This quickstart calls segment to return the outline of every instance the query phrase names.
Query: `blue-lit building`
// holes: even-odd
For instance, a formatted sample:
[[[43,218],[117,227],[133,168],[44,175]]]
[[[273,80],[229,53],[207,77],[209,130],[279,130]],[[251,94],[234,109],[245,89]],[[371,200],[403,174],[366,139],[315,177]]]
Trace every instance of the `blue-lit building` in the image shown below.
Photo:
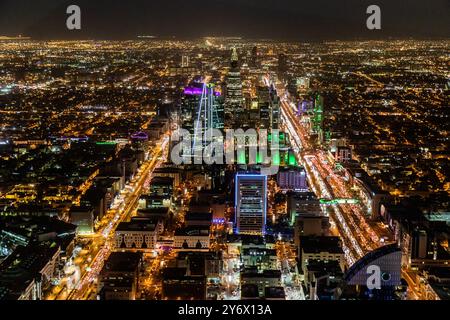
[[[238,173],[235,178],[235,229],[237,234],[247,234],[264,235],[266,227],[267,207],[267,176],[258,174]]]

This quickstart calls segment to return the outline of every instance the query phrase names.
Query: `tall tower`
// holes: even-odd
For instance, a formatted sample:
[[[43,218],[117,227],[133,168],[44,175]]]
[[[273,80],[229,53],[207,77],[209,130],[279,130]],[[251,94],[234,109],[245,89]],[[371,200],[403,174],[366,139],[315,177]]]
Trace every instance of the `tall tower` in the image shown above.
[[[317,134],[318,134],[318,139],[319,143],[322,143],[323,139],[323,104],[324,106],[323,97],[319,94],[318,93],[315,97],[314,101],[313,116],[313,132]]]
[[[187,87],[185,87],[182,99],[180,119],[182,128],[189,130],[192,137],[191,141],[194,148],[202,148],[206,143],[204,134],[206,130],[214,128],[215,129],[223,129],[223,101],[220,93],[214,90],[214,85],[200,82],[193,82]]]
[[[220,104],[219,99],[219,93],[214,90],[214,85],[204,83],[201,89],[201,91],[199,98],[194,125],[193,149],[195,150],[196,147],[201,147],[205,146],[208,142],[208,137],[206,137],[205,132],[209,129],[223,129],[223,121],[219,115]]]
[[[261,86],[257,88],[259,115],[260,128],[265,129],[270,129],[270,94],[269,90],[270,89],[265,86]]]
[[[278,74],[280,78],[284,78],[286,73],[288,70],[288,62],[287,55],[283,53],[280,53],[278,56]]]
[[[239,234],[252,234],[263,235],[265,234],[267,211],[267,176],[258,174],[250,174],[238,173],[235,178],[235,220],[236,232]]]
[[[273,85],[271,85],[270,90],[270,103],[271,107],[270,120],[271,129],[279,129],[280,117],[280,103],[278,95],[276,90]]]
[[[252,49],[251,54],[251,65],[253,68],[257,68],[258,66],[258,49],[255,45]]]
[[[237,69],[235,68],[239,68],[239,63],[237,51],[235,47],[234,47],[232,51],[231,60],[231,67]]]
[[[275,89],[272,84],[270,88],[263,86],[257,88],[258,102],[259,109],[260,113],[260,127],[266,129],[279,129],[280,115],[280,105],[279,98]]]
[[[237,51],[236,52],[236,48],[233,48],[231,56],[230,65],[230,69],[226,81],[225,113],[226,119],[226,127],[230,128],[236,125],[239,118],[243,113],[244,109],[244,102],[242,92],[242,85],[240,69]]]

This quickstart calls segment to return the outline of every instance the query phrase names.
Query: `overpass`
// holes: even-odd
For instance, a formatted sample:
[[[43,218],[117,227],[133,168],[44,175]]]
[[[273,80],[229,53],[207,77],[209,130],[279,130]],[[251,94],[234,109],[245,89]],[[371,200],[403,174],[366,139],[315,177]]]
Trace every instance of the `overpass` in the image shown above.
[[[329,199],[321,198],[320,200],[319,198],[320,204],[328,205],[341,204],[358,204],[359,202],[359,200],[358,199],[348,198],[341,198]]]

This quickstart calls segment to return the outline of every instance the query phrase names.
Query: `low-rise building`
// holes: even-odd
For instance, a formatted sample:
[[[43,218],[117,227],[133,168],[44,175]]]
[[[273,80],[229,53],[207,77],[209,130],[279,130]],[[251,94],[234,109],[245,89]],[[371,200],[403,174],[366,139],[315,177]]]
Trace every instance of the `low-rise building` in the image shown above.
[[[172,196],[173,192],[174,184],[174,179],[171,177],[166,177],[156,176],[158,177],[153,177],[150,183],[149,192],[149,194],[153,195],[166,196]]]
[[[90,206],[73,206],[70,211],[70,222],[77,226],[77,233],[81,235],[85,235],[94,233],[95,226],[94,223],[94,208]]]
[[[206,300],[206,284],[207,286],[206,276],[202,275],[191,275],[187,273],[187,268],[179,268],[177,267],[173,268],[169,267],[164,269],[162,273],[163,280],[162,281],[162,295],[163,299],[178,300],[182,299],[185,300]]]
[[[196,212],[188,212],[185,216],[185,220],[186,226],[201,226],[210,227],[212,223],[212,213]]]
[[[98,284],[98,295],[101,300],[135,300],[139,285],[139,271],[142,260],[142,254],[135,252],[112,252],[105,263],[99,275]]]
[[[278,262],[276,251],[275,249],[268,249],[264,248],[252,247],[247,248],[243,247],[241,254],[241,260],[245,267],[257,267],[259,271],[266,270],[273,270],[277,268],[277,260]]]
[[[258,286],[259,295],[262,296],[264,293],[266,287],[277,287],[281,286],[281,270],[265,270],[262,272],[258,272],[256,268],[246,268],[241,274],[241,285],[253,284]]]
[[[133,220],[129,222],[121,222],[116,229],[115,234],[115,242],[116,248],[121,249],[151,251],[155,250],[161,222],[154,219],[143,219],[141,220]]]
[[[329,260],[334,260],[338,261],[343,271],[345,266],[345,261],[344,252],[341,245],[341,241],[339,237],[329,236],[301,236],[300,239],[298,251],[298,255],[303,272],[309,260],[318,260],[322,261]]]
[[[56,271],[61,250],[58,244],[54,242],[47,242],[36,245],[30,245],[25,247],[20,246],[0,264],[0,300],[41,300],[43,297],[43,291],[49,287]]]
[[[301,216],[323,216],[322,209],[321,209],[319,200],[313,192],[288,192],[287,195],[287,211],[291,225],[294,225],[296,217]]]

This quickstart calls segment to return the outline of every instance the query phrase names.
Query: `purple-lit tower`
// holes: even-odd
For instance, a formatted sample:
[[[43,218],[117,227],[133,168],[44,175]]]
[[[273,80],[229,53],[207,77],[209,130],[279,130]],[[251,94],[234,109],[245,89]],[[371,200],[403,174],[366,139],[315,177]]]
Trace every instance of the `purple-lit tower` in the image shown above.
[[[206,84],[202,82],[194,82],[184,89],[180,115],[182,128],[190,131],[192,135],[193,147],[202,147],[205,143],[206,138],[204,134],[208,129],[223,129],[223,105],[221,93],[215,90],[215,86],[212,84]]]

